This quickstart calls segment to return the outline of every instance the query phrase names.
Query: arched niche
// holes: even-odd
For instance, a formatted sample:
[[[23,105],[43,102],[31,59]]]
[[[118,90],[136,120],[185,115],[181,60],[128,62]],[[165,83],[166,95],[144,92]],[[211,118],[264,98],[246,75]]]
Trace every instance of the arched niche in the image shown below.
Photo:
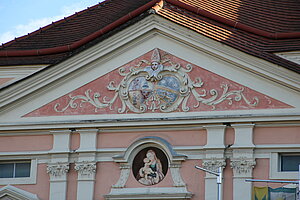
[[[164,139],[159,137],[149,136],[147,137],[139,138],[128,147],[124,153],[124,154],[113,157],[114,161],[120,165],[120,169],[121,171],[120,176],[116,184],[113,185],[110,193],[104,197],[108,200],[131,199],[166,199],[170,198],[175,199],[190,199],[192,195],[191,193],[187,191],[186,185],[181,177],[180,171],[181,163],[188,157],[184,155],[179,154],[175,151],[170,143]],[[141,154],[149,152],[149,150],[155,151],[159,159],[163,160],[162,155],[158,154],[163,154],[167,160],[168,166],[173,182],[173,187],[153,187],[154,184],[150,184],[152,187],[147,187],[147,184],[141,184],[141,187],[137,188],[126,188],[126,183],[131,172],[133,163],[135,158]],[[146,158],[146,156],[141,156],[141,158]]]

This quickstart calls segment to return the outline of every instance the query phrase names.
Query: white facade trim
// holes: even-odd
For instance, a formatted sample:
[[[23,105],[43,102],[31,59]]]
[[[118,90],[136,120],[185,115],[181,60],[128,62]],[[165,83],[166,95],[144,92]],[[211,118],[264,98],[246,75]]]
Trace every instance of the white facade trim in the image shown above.
[[[2,197],[10,197],[14,199],[15,200],[39,200],[38,196],[35,194],[33,194],[24,190],[18,188],[10,185],[7,185],[7,186],[0,188],[0,197],[2,200]]]
[[[182,200],[189,199],[193,196],[192,195],[191,193],[187,191],[185,187],[168,187],[152,188],[146,187],[148,188],[130,188],[114,189],[113,188],[109,194],[104,196],[106,200],[148,200],[153,199],[160,200],[158,199],[164,200],[162,199]]]
[[[281,173],[279,165],[280,167],[279,153],[281,152],[272,152],[270,158],[270,166],[269,175],[270,179],[299,179],[299,172],[282,172]],[[300,150],[296,151],[299,152],[299,151]]]
[[[36,184],[37,174],[37,159],[31,159],[30,177],[16,178],[0,178],[0,185],[15,184]],[[18,161],[18,159],[10,158],[9,159],[11,161]],[[20,160],[24,160],[26,158],[24,158]],[[9,160],[8,159],[4,159],[7,160]]]

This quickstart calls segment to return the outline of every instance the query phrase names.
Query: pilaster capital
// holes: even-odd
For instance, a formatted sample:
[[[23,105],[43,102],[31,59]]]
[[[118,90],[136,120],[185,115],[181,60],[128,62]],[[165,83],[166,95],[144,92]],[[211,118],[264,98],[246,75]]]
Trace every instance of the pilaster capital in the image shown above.
[[[233,169],[234,175],[236,177],[252,177],[252,169],[255,167],[256,163],[255,159],[251,158],[247,158],[241,157],[243,158],[236,158],[232,160],[231,160],[230,164],[232,169]]]
[[[68,173],[69,169],[69,163],[51,163],[47,165],[47,173],[52,177],[57,177],[55,178],[61,177],[67,174],[65,173]]]
[[[74,168],[78,173],[81,176],[93,176],[96,172],[96,162],[82,161],[84,162],[75,163],[75,167]]]
[[[217,172],[219,167],[225,168],[226,164],[225,160],[224,159],[212,158],[210,159],[204,159],[202,165],[202,167],[211,171],[213,171]]]

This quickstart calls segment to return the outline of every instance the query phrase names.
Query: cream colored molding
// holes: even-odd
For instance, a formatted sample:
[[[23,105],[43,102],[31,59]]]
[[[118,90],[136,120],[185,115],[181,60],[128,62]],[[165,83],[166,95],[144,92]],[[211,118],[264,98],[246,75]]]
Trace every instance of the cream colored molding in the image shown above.
[[[235,132],[235,138],[234,143],[232,147],[233,148],[254,148],[255,146],[253,143],[253,129],[255,125],[253,124],[231,124],[231,127],[233,127]]]
[[[57,162],[53,163],[49,163],[47,166],[47,173],[49,174],[50,178],[50,189],[49,200],[66,199],[67,191],[67,174],[69,170],[69,163],[62,163]]]
[[[170,169],[173,181],[173,186],[178,187],[185,187],[186,185],[182,178],[180,174],[181,163],[177,163],[179,164],[172,164],[170,165]]]
[[[141,115],[135,116],[127,115],[127,118],[121,119],[110,119],[117,116],[111,115],[109,119],[101,119],[101,116],[71,116],[73,120],[69,121],[69,115],[64,118],[55,116],[47,118],[47,121],[41,122],[13,122],[0,124],[0,131],[40,130],[43,129],[70,129],[108,127],[118,127],[149,126],[174,125],[175,119],[177,125],[188,125],[224,123],[224,122],[231,123],[260,122],[279,122],[300,121],[300,113],[294,113],[289,111],[289,110],[281,110],[280,114],[265,110],[265,114],[260,114],[249,111],[245,114],[241,111],[220,112],[216,113],[212,111],[211,112],[191,113],[179,113],[183,116],[178,117],[178,112],[166,118],[158,114],[151,114],[151,117],[141,119]],[[60,119],[62,121],[56,121]]]
[[[70,146],[69,148],[70,142],[70,135],[71,131],[69,130],[59,130],[55,131],[50,131],[50,135],[51,133],[53,136],[53,147],[51,151],[49,152],[54,153],[58,153],[69,152],[70,150]]]
[[[50,176],[51,180],[54,180],[59,179],[66,175],[68,173],[69,169],[69,164],[67,163],[52,163],[47,165],[47,172]]]
[[[14,178],[0,178],[0,185],[17,184],[36,184],[37,180],[37,165],[38,167],[37,159],[31,159],[30,173],[30,177]],[[15,161],[27,159],[29,158],[16,158],[8,157],[10,158],[5,158],[5,161],[9,160],[10,161]],[[0,160],[1,162],[1,158]]]
[[[184,200],[191,199],[193,194],[189,192],[186,188],[187,187],[145,187],[143,188],[128,188],[116,189],[112,189],[109,194],[105,195],[104,196],[105,200],[147,200],[152,199],[171,200],[169,199],[176,200]]]
[[[96,145],[97,139],[98,129],[80,129],[76,131],[79,132],[80,136],[80,146],[78,150],[75,151],[77,152],[83,152],[96,151]]]
[[[38,196],[29,192],[18,188],[11,185],[7,185],[7,186],[0,188],[0,197],[4,197],[0,199],[5,199],[10,200],[8,199],[19,200],[39,200]]]
[[[213,158],[211,159],[203,159],[202,162],[202,167],[211,171],[218,172],[219,167],[222,167],[220,168],[224,169],[226,165],[225,159]],[[207,173],[205,174],[209,175],[209,173]]]
[[[173,183],[173,188],[180,188],[176,193],[180,196],[174,196],[174,199],[182,199],[181,195],[178,194],[178,191],[184,190],[184,195],[191,197],[191,193],[187,192],[186,185],[181,177],[180,170],[181,164],[186,158],[186,156],[178,154],[174,151],[172,146],[165,140],[159,137],[148,136],[150,137],[144,137],[137,140],[130,145],[123,154],[118,156],[114,156],[113,158],[115,162],[120,164],[120,169],[121,171],[120,176],[116,184],[113,185],[110,194],[106,195],[106,199],[120,199],[118,198],[127,199],[144,199],[147,195],[147,199],[156,197],[160,199],[169,199],[171,194],[168,192],[164,194],[157,192],[161,189],[155,187],[151,187],[153,190],[153,194],[149,193],[149,188],[147,188],[147,192],[145,191],[137,195],[137,192],[141,189],[135,188],[135,193],[131,194],[125,193],[129,190],[132,190],[133,188],[124,188],[130,174],[131,167],[133,160],[137,153],[144,149],[148,147],[154,147],[158,148],[164,152],[169,160],[169,166]],[[169,190],[173,192],[173,189]]]
[[[160,34],[170,38],[175,38],[174,42],[178,42],[200,51],[216,57],[232,64],[239,68],[243,68],[249,72],[276,82],[283,84],[296,90],[299,90],[299,75],[288,70],[282,69],[277,66],[229,47],[221,44],[220,43],[205,37],[190,30],[184,28],[158,16],[152,15],[137,23],[127,28],[96,45],[61,63],[38,74],[33,78],[26,79],[22,84],[18,84],[2,92],[0,95],[4,97],[0,103],[0,107],[19,99],[18,104],[24,104],[20,101],[31,101],[21,97],[49,84],[53,84],[44,88],[43,93],[47,88],[59,86],[60,82],[53,83],[55,80],[64,77],[64,81],[70,80],[74,75],[66,77],[68,75],[72,72],[86,65],[82,71],[88,70],[94,67],[95,63],[93,61],[100,58],[104,61],[112,58],[116,55],[126,51],[125,46],[130,49],[134,45],[141,43],[140,36],[145,36],[144,40],[151,34]],[[60,92],[66,93],[70,91],[65,90]],[[104,60],[103,56],[107,56]]]
[[[112,186],[112,188],[124,188],[129,176],[131,169],[130,165],[126,163],[124,164],[125,163],[120,163],[120,171],[121,169],[120,177],[117,182],[117,183]]]
[[[243,158],[236,158],[231,160],[230,164],[232,169],[233,169],[234,177],[248,177],[252,178],[252,170],[255,166],[256,164],[255,159],[251,159],[242,157]]]
[[[30,65],[26,66],[22,65],[23,66],[1,66],[0,71],[0,79],[3,78],[13,78],[13,79],[5,83],[0,86],[0,89],[5,87],[28,76],[29,76],[39,71],[48,66],[49,65]]]
[[[74,169],[78,172],[77,191],[77,199],[93,200],[94,198],[94,188],[96,169],[96,162],[82,161],[84,162],[76,162],[75,165]]]
[[[282,152],[272,152],[270,156],[270,157],[269,161],[270,165],[269,175],[270,179],[295,179],[293,180],[299,179],[299,172],[281,172],[279,168],[280,164],[279,166],[280,161],[279,158],[279,153],[284,153]],[[299,153],[299,150],[296,152]]]
[[[80,179],[93,178],[94,180],[94,176],[96,172],[96,162],[92,162],[84,161],[86,162],[75,163],[75,167],[73,168],[78,172],[79,176],[78,179]]]
[[[275,53],[276,55],[285,59],[291,61],[295,63],[300,64],[300,51],[293,51],[291,52],[287,52]]]
[[[207,130],[207,144],[203,147],[206,149],[223,148],[225,148],[224,141],[224,137],[225,133],[226,125],[208,125],[203,127]]]

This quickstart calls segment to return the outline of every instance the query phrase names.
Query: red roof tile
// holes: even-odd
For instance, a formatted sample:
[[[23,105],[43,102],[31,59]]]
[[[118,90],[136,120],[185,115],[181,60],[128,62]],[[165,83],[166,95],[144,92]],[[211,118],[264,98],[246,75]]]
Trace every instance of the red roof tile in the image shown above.
[[[287,68],[296,72],[300,73],[300,66],[292,62],[287,61],[274,55],[273,52],[300,50],[300,5],[298,0],[279,0],[275,1],[269,0],[264,1],[258,0],[167,0],[162,9],[158,10],[157,14],[174,22],[222,43],[230,46],[252,55],[269,61]],[[136,17],[140,17],[143,12],[145,17],[147,12],[158,0],[108,0],[104,2],[65,19],[57,22],[33,33],[6,44],[0,48],[0,65],[27,64],[53,64],[73,54],[74,50],[78,51],[85,45],[94,40],[97,42],[109,32],[125,23],[134,21]]]

